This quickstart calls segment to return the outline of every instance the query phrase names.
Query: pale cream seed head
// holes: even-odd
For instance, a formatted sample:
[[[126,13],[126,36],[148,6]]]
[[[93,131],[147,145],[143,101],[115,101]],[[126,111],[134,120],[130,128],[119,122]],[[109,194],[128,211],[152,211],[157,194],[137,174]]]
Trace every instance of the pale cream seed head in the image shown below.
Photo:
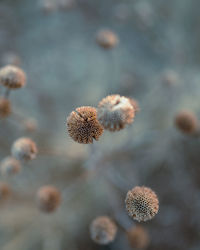
[[[100,30],[97,34],[96,37],[96,41],[99,46],[105,49],[111,49],[117,46],[117,45],[119,41],[119,40],[116,34],[110,30],[106,29],[102,29],[104,30]]]
[[[12,156],[8,156],[10,157],[7,157],[2,161],[0,166],[1,174],[4,176],[11,176],[17,174],[21,169],[21,165],[20,161],[19,161],[13,157]]]

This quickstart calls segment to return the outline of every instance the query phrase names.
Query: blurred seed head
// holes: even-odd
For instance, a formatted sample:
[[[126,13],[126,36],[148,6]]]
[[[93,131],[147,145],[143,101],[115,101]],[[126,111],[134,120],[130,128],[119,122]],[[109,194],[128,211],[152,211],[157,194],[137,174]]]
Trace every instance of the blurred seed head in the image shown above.
[[[99,46],[105,49],[111,49],[117,46],[117,45],[119,41],[119,40],[116,34],[110,30],[104,29],[105,30],[101,30],[97,33],[96,37],[96,41]]]
[[[57,10],[57,5],[55,0],[40,0],[40,6],[42,10],[45,14],[48,14],[53,12]]]
[[[86,144],[93,143],[93,139],[98,140],[101,135],[102,135],[103,131],[103,129],[101,125],[97,119],[97,112],[95,108],[87,106],[83,107],[76,108],[76,110],[71,112],[67,119],[67,126],[68,132],[72,139],[77,142],[80,143]]]
[[[117,131],[122,129],[127,125],[132,123],[135,115],[135,111],[134,106],[136,107],[136,102],[132,99],[127,98],[123,96],[117,95],[110,95],[100,101],[98,107],[98,119],[104,128],[109,130],[112,131]]]
[[[25,120],[25,130],[29,132],[33,132],[37,130],[38,126],[37,120],[33,118],[27,118],[29,119]]]
[[[0,182],[0,202],[2,200],[6,200],[10,195],[11,194],[11,190],[8,184],[3,182]]]
[[[157,196],[154,191],[153,191],[149,188],[143,186],[141,187],[137,186],[130,191],[128,191],[125,202],[126,206],[126,209],[130,217],[140,222],[141,221],[147,221],[152,219],[158,212],[159,206],[159,202]]]
[[[135,249],[145,249],[149,244],[149,235],[147,231],[146,231],[144,227],[138,225],[134,227],[132,227],[129,231],[128,229],[127,235],[130,246]]]
[[[9,100],[3,97],[0,97],[0,118],[4,118],[8,117],[11,113],[11,104]]]
[[[161,77],[161,81],[166,85],[168,86],[172,86],[176,85],[179,81],[179,75],[173,70],[168,70],[164,72]]]
[[[0,69],[0,84],[1,84],[6,87],[10,89],[16,89],[24,87],[26,83],[26,77],[25,72],[21,69],[15,66],[9,65],[6,66]]]
[[[13,156],[17,159],[21,161],[26,161],[34,159],[36,156],[38,151],[35,142],[34,142],[29,138],[24,137],[17,139],[13,144],[11,150]]]
[[[68,10],[76,6],[76,0],[59,0],[58,3],[58,7],[62,10]]]
[[[114,240],[117,232],[117,227],[116,225],[109,217],[105,216],[100,216],[93,220],[90,226],[90,233],[91,239],[95,242],[99,244],[105,245],[108,244]]]
[[[55,187],[51,186],[44,186],[40,188],[37,194],[37,201],[39,209],[44,212],[49,213],[53,212],[57,209],[60,204],[61,200],[61,195],[60,193]]]
[[[18,160],[11,156],[10,156],[8,157],[7,157],[2,161],[0,166],[1,170],[1,174],[4,176],[11,176],[17,174],[21,169],[21,164]]]

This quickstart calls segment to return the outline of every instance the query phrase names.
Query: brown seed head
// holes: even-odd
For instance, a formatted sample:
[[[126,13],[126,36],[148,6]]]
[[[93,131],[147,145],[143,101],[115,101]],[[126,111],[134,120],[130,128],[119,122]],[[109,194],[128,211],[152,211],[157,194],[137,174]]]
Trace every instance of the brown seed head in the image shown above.
[[[101,30],[97,33],[96,37],[96,41],[99,45],[101,47],[105,49],[110,49],[116,47],[116,46],[118,43],[118,39],[117,35],[110,30]]]
[[[4,118],[8,117],[11,113],[11,104],[9,100],[3,97],[1,97],[0,100],[0,118]]]
[[[144,227],[138,225],[134,227],[132,227],[129,231],[128,229],[127,235],[129,243],[132,248],[141,249],[145,249],[149,244],[149,236],[148,232],[144,229]]]
[[[93,143],[93,139],[98,140],[101,135],[102,135],[103,131],[103,129],[101,125],[97,119],[97,113],[96,109],[92,107],[87,106],[85,107],[80,107],[76,109],[77,110],[71,112],[67,119],[67,126],[69,135],[70,135],[75,142],[86,144]]]
[[[35,142],[34,142],[29,138],[24,137],[17,139],[13,144],[11,150],[13,156],[17,159],[21,161],[26,161],[34,159],[36,156],[38,151]]]
[[[178,113],[175,118],[175,124],[177,128],[181,131],[186,134],[193,134],[198,131],[199,128],[199,124],[198,120],[196,116],[193,112],[184,110]]]
[[[109,217],[105,216],[101,216],[99,217],[98,217],[94,220],[92,222],[90,226],[90,231],[91,239],[95,242],[99,244],[105,245],[113,241],[115,238],[117,230],[117,226],[116,225]]]
[[[24,126],[25,124],[25,130],[29,132],[33,132],[37,130],[38,126],[37,120],[36,120],[33,118],[27,118],[29,119],[25,120]]]
[[[55,187],[51,186],[44,186],[40,188],[37,194],[37,201],[39,209],[41,209],[41,211],[49,213],[54,212],[60,204],[61,200],[61,196],[60,193]]]
[[[130,101],[130,99],[123,96],[117,95],[111,95],[101,100],[98,106],[98,118],[103,127],[111,131],[117,131],[123,129],[127,124],[131,124],[133,121],[135,114],[135,110],[133,105]]]
[[[9,197],[11,193],[11,189],[10,189],[9,185],[3,182],[0,182],[0,200],[4,200],[8,198]]]
[[[9,65],[0,69],[0,84],[1,84],[6,87],[10,89],[15,89],[22,88],[26,83],[26,77],[25,72],[21,69],[15,66]]]
[[[159,202],[157,196],[154,191],[153,191],[149,188],[143,186],[141,187],[137,186],[130,191],[128,191],[125,202],[126,204],[126,209],[129,215],[129,216],[138,221],[145,221],[150,220],[157,214],[159,207]]]
[[[21,164],[18,160],[11,156],[8,156],[10,157],[6,157],[1,163],[1,167],[0,165],[2,175],[10,176],[11,175],[17,174],[21,169]]]

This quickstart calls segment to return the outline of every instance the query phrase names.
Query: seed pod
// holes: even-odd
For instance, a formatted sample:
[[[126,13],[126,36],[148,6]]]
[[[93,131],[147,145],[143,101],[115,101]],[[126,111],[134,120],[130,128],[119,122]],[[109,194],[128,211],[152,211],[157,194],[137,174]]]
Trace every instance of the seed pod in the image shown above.
[[[61,196],[60,193],[55,187],[51,186],[44,186],[40,188],[37,194],[37,201],[39,209],[41,209],[41,211],[48,213],[54,212],[60,204],[61,200]]]
[[[1,97],[0,98],[0,118],[4,118],[8,117],[11,113],[11,104],[9,100],[5,98]]]
[[[144,229],[144,227],[138,225],[134,227],[132,227],[129,231],[128,229],[127,235],[129,243],[132,248],[141,249],[145,249],[149,244],[149,236],[148,232]]]
[[[143,186],[141,187],[137,186],[130,191],[128,191],[125,202],[126,204],[126,209],[130,217],[140,222],[141,221],[147,221],[152,219],[158,212],[159,206],[159,202],[157,196],[154,191],[153,191],[149,188]]]
[[[110,30],[108,30],[104,29],[106,30],[101,30],[97,33],[96,37],[96,41],[99,46],[105,49],[111,49],[115,47],[117,46],[115,45],[117,45],[119,41],[117,35],[113,32]]]
[[[15,66],[9,65],[0,69],[0,84],[1,84],[6,87],[10,89],[16,89],[24,87],[24,86],[26,83],[26,77],[25,72],[21,69]]]
[[[102,135],[103,131],[103,129],[101,125],[97,119],[97,113],[96,109],[92,107],[87,106],[85,107],[80,107],[76,109],[77,110],[71,112],[67,119],[67,127],[69,135],[70,135],[75,142],[86,144],[93,143],[93,139],[98,140],[101,135]]]
[[[6,157],[1,163],[1,167],[0,165],[2,175],[9,176],[16,174],[21,170],[21,164],[18,160],[11,156],[8,157]]]
[[[0,202],[2,200],[6,200],[10,195],[11,194],[11,190],[8,184],[3,182],[0,182]]]
[[[29,138],[22,137],[22,138],[17,139],[13,144],[11,150],[13,156],[17,159],[21,161],[26,161],[34,159],[36,156],[38,151],[37,148],[36,144]]]
[[[117,232],[117,227],[116,225],[109,217],[105,216],[100,216],[93,220],[90,226],[90,233],[91,239],[95,242],[99,244],[105,245],[108,244],[114,240]]]
[[[112,131],[117,131],[122,129],[127,125],[132,123],[135,115],[136,110],[134,108],[135,104],[135,102],[133,106],[133,99],[131,102],[130,99],[123,96],[117,95],[111,95],[101,100],[98,106],[98,119],[104,128],[109,130]]]

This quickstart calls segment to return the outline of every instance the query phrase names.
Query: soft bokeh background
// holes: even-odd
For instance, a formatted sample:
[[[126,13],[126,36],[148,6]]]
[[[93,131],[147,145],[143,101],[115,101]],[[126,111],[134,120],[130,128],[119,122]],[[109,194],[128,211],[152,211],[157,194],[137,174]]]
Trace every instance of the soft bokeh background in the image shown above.
[[[0,201],[0,249],[5,250],[59,250],[130,249],[124,232],[119,230],[116,239],[110,246],[101,247],[91,241],[88,228],[91,220],[97,216],[106,214],[115,217],[127,229],[135,224],[125,213],[124,202],[127,191],[136,185],[145,185],[151,187],[158,195],[160,203],[159,213],[153,220],[142,224],[149,232],[151,243],[147,249],[152,250],[196,250],[200,249],[200,138],[184,136],[174,128],[174,116],[179,110],[188,109],[196,113],[200,118],[200,75],[199,71],[200,57],[199,13],[200,3],[196,0],[84,0],[69,1],[66,8],[56,8],[58,0],[45,1],[29,0],[0,0],[0,64],[14,63],[22,67],[27,74],[28,82],[26,88],[11,93],[13,108],[16,113],[25,118],[33,117],[38,123],[38,129],[33,133],[27,132],[14,116],[0,122],[0,153],[1,159],[10,154],[10,148],[14,140],[25,135],[35,139],[40,152],[37,159],[25,165],[21,173],[13,178],[6,180],[11,186],[13,191],[12,197],[7,201]],[[75,108],[81,106],[97,106],[99,101],[107,95],[113,93],[134,97],[140,103],[140,110],[132,126],[115,133],[105,132],[100,141],[95,143],[92,149],[87,145],[80,145],[72,141],[67,134],[65,124],[66,116]],[[62,191],[63,201],[57,212],[48,217],[38,211],[35,201],[35,195],[39,187],[48,184],[54,185]],[[119,36],[120,44],[112,50],[105,51],[97,46],[95,39],[96,32],[102,28],[109,28]],[[80,177],[96,168],[98,173],[87,178]]]

